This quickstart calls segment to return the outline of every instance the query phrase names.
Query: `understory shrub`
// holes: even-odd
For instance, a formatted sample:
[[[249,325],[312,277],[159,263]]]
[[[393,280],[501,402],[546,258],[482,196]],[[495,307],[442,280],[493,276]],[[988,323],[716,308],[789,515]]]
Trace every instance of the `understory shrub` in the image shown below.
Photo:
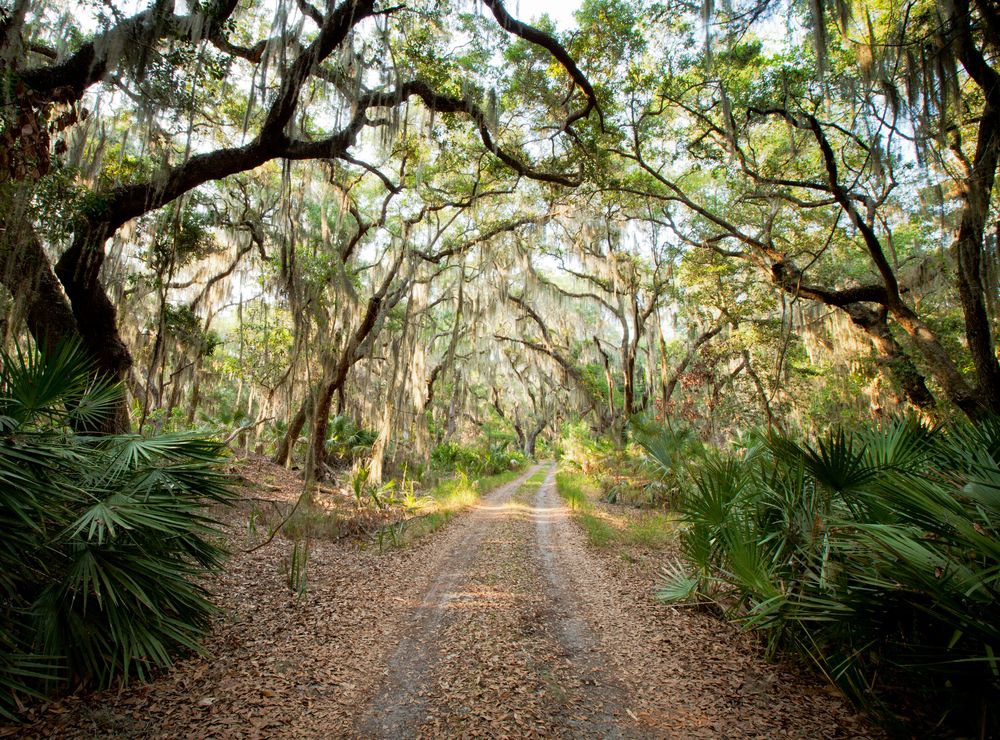
[[[738,454],[706,453],[691,471],[694,484],[681,499],[683,527],[680,541],[685,560],[669,564],[661,596],[668,600],[705,599],[764,635],[771,651],[790,645],[810,657],[821,670],[856,700],[889,716],[889,706],[904,702],[909,709],[934,706],[936,714],[917,718],[932,724],[942,721],[960,733],[975,732],[984,737],[997,730],[1000,687],[997,653],[1000,637],[1000,419],[930,429],[905,418],[870,430],[829,432],[812,447],[782,436],[762,437]]]
[[[362,457],[369,456],[378,437],[377,431],[361,427],[349,417],[342,415],[337,415],[330,420],[328,428],[328,436],[326,446],[328,456],[342,463],[349,462]]]
[[[630,430],[633,441],[644,451],[651,479],[645,488],[651,505],[676,507],[682,491],[691,484],[688,469],[688,461],[700,459],[704,452],[704,446],[699,437],[690,427],[670,424],[660,425],[647,419],[635,418],[630,424]]]
[[[467,447],[454,442],[446,442],[435,447],[431,454],[431,463],[437,469],[447,471],[461,471],[472,477],[491,476],[522,467],[526,462],[525,456],[519,451],[511,450],[508,442],[499,442],[486,447]]]
[[[609,503],[644,508],[666,508],[675,504],[685,481],[684,474],[687,460],[699,454],[702,449],[701,441],[693,431],[686,427],[662,426],[637,414],[628,422],[626,438],[618,443],[606,436],[595,435],[586,425],[579,423],[567,425],[562,442],[562,464],[576,469],[597,483],[602,499]]]
[[[120,387],[92,382],[93,373],[77,347],[67,344],[44,360],[34,349],[0,356],[0,528],[0,713],[12,718],[20,695],[40,695],[67,685],[110,685],[114,679],[145,678],[154,667],[168,666],[176,649],[196,650],[213,611],[199,578],[225,555],[207,506],[230,501],[233,495],[222,469],[223,447],[219,443],[179,433],[156,436],[83,434],[120,401]]]
[[[604,463],[607,457],[615,451],[614,445],[606,438],[594,434],[583,421],[564,425],[564,433],[561,442],[561,460],[574,466],[579,469],[585,474],[589,475],[597,471]]]

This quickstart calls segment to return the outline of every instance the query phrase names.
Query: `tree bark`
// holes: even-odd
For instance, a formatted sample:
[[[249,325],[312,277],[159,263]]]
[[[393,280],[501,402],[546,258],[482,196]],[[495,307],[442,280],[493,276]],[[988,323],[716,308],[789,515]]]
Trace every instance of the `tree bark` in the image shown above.
[[[312,394],[308,393],[301,403],[289,423],[286,433],[279,444],[272,461],[276,464],[287,467],[290,462],[295,443],[301,433],[312,407]]]
[[[680,378],[697,354],[699,349],[711,339],[722,331],[725,323],[721,323],[703,332],[695,341],[666,383],[662,391],[663,395],[664,413],[666,413],[666,407],[675,389]]]
[[[47,355],[59,343],[79,338],[79,329],[68,299],[31,224],[7,197],[0,209],[0,280],[14,298],[16,311],[23,311],[28,329],[42,353]]]
[[[953,247],[958,267],[957,281],[965,322],[966,339],[979,384],[978,394],[984,408],[994,414],[1000,414],[1000,369],[985,298],[985,290],[995,290],[996,286],[984,286],[982,264],[986,227],[1000,153],[1000,74],[992,68],[974,42],[971,29],[972,20],[968,0],[956,0],[952,20],[958,29],[958,56],[966,70],[984,92],[985,102],[979,123],[976,151],[962,194],[964,202],[957,238]]]
[[[101,289],[98,295],[87,295],[80,299],[79,311],[51,264],[31,224],[6,197],[0,215],[0,279],[15,299],[15,305],[23,309],[28,329],[43,355],[49,354],[62,343],[77,340],[95,364],[97,374],[103,379],[124,384],[131,365],[131,358],[117,331],[114,308]],[[111,434],[128,432],[131,426],[127,398],[124,392],[111,414],[95,426],[80,431]],[[107,330],[108,312],[110,308],[111,336],[103,335]],[[87,315],[86,306],[93,308],[94,314]]]
[[[766,416],[768,427],[771,428],[777,427],[781,431],[781,425],[773,412],[767,392],[760,378],[754,369],[750,360],[749,352],[744,350],[742,354],[743,359],[743,363],[757,391],[759,400]]]
[[[614,420],[616,415],[614,396],[615,386],[614,388],[613,376],[609,357],[600,344],[599,338],[595,335],[593,340],[598,351],[602,358],[604,368],[608,394],[608,410],[609,418]]]
[[[391,287],[406,253],[406,249],[401,249],[381,284],[368,301],[365,313],[360,323],[351,335],[336,361],[330,356],[323,366],[331,368],[318,393],[313,414],[313,423],[306,475],[308,481],[321,480],[326,453],[326,436],[334,394],[342,388],[352,367],[366,354],[374,339],[379,333],[386,314],[401,300],[409,283],[409,278],[403,279],[400,285],[390,292]]]
[[[547,419],[541,419],[536,424],[527,434],[525,440],[523,450],[526,457],[531,458],[535,458],[537,438],[547,425]]]

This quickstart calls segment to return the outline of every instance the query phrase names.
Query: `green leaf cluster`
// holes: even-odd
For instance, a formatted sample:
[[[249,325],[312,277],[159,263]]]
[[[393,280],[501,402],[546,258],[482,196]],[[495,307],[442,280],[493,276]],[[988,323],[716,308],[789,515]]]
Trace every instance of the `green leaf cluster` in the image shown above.
[[[74,682],[106,686],[116,679],[147,678],[154,669],[169,666],[176,650],[197,650],[213,611],[200,576],[219,565],[225,553],[218,539],[217,522],[207,513],[207,506],[232,500],[228,479],[221,469],[223,445],[191,435],[172,434],[146,438],[135,435],[104,436],[83,434],[119,403],[120,387],[94,381],[92,369],[76,346],[64,345],[43,358],[36,350],[0,354],[0,574],[0,714],[13,717],[18,695],[42,695]]]
[[[898,419],[879,428],[831,431],[811,445],[778,435],[757,435],[740,454],[707,453],[688,470],[696,484],[684,494],[682,548],[688,563],[674,562],[667,570],[662,596],[667,600],[705,599],[764,635],[771,651],[791,647],[801,652],[859,703],[879,710],[901,699],[899,687],[906,686],[904,700],[938,708],[941,714],[916,719],[934,723],[943,720],[963,732],[996,730],[1000,680],[996,652],[1000,644],[1000,627],[996,619],[1000,596],[1000,419],[930,429],[911,419]]]

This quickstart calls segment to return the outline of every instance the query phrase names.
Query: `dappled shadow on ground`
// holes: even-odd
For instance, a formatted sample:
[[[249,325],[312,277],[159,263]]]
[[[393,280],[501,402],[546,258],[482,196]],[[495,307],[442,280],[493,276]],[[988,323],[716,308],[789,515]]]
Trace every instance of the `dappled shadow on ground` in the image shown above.
[[[765,664],[752,638],[705,614],[658,604],[652,596],[664,551],[596,549],[588,545],[547,476],[546,480],[512,484],[488,494],[479,506],[411,548],[381,553],[346,543],[314,542],[308,566],[308,592],[299,598],[286,585],[290,543],[280,538],[254,553],[239,552],[246,536],[246,519],[233,521],[232,542],[238,552],[228,569],[211,583],[222,610],[209,643],[212,656],[186,658],[147,685],[71,697],[31,708],[29,725],[5,730],[26,737],[398,737],[481,736],[739,738],[772,737],[827,738],[865,737],[872,733],[841,699],[792,664]],[[277,469],[254,495],[292,496]]]

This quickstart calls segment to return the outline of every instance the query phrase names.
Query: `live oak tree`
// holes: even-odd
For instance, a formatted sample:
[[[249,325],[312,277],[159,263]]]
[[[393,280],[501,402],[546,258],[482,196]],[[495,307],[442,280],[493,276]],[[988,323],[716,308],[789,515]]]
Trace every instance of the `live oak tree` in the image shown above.
[[[572,126],[592,114],[597,102],[590,84],[555,37],[515,20],[498,0],[484,2],[498,28],[546,51],[562,69],[569,91],[548,119],[557,123],[553,154],[534,161],[520,146],[523,121],[497,119],[493,100],[484,89],[461,78],[461,61],[432,66],[434,36],[406,50],[409,29],[424,29],[434,14],[428,9],[376,4],[373,0],[351,0],[318,8],[306,3],[280,5],[275,26],[262,34],[257,6],[244,13],[233,0],[223,0],[176,13],[173,3],[157,3],[128,18],[113,9],[90,40],[46,38],[44,9],[21,3],[4,15],[0,45],[8,93],[2,157],[6,177],[2,256],[3,283],[22,305],[29,329],[43,348],[78,334],[104,374],[124,380],[131,368],[132,357],[121,337],[117,312],[100,279],[109,243],[128,223],[176,202],[199,187],[278,161],[338,160],[380,179],[390,193],[404,187],[352,154],[364,130],[382,131],[388,139],[409,123],[411,99],[431,114],[462,120],[476,133],[481,147],[500,167],[524,177],[558,185],[574,185],[580,176],[565,155],[574,148]],[[88,93],[115,88],[138,102],[139,111],[153,123],[169,117],[186,123],[181,136],[157,136],[154,162],[87,189],[73,214],[64,249],[42,243],[30,205],[33,187],[52,172],[49,139],[54,130],[69,137],[82,127]],[[328,364],[331,377],[319,395],[317,418],[384,311],[402,291],[389,280],[379,285],[337,362]],[[218,117],[188,102],[186,94],[171,94],[171,86],[195,96],[203,83],[211,88],[243,89],[245,96]],[[109,423],[109,430],[128,426],[124,407]],[[397,270],[405,269],[401,251],[390,264]],[[57,161],[67,145],[54,145]]]
[[[24,322],[43,349],[79,335],[104,374],[127,381],[143,423],[216,414],[244,427],[240,444],[274,442],[276,460],[290,464],[304,435],[311,478],[326,475],[328,421],[339,416],[379,429],[373,468],[426,454],[435,439],[454,437],[492,415],[505,419],[523,447],[537,424],[552,429],[555,398],[602,429],[620,430],[634,413],[686,415],[712,437],[757,420],[780,427],[809,407],[841,414],[847,394],[833,376],[845,367],[869,377],[873,410],[893,393],[927,413],[996,411],[997,258],[993,193],[996,164],[996,29],[985,4],[873,3],[793,8],[785,37],[778,40],[768,2],[710,8],[605,0],[582,3],[576,33],[560,34],[548,20],[527,27],[500,5],[360,2],[152,5],[130,17],[112,6],[90,18],[23,1],[4,13],[0,37],[6,101],[2,114],[0,276],[13,304],[3,323],[9,340]],[[124,403],[104,430],[123,429],[130,420]],[[506,356],[504,381],[491,383],[491,366]],[[844,341],[847,325],[863,339]]]
[[[987,226],[995,217],[993,190],[1000,141],[995,120],[999,77],[993,64],[997,50],[995,15],[986,3],[957,3],[945,10],[932,3],[878,3],[822,5],[803,21],[812,30],[789,34],[793,44],[770,54],[752,24],[767,6],[722,8],[709,20],[710,40],[664,43],[657,58],[672,74],[652,83],[648,66],[635,65],[648,81],[632,90],[614,150],[631,164],[628,176],[610,184],[628,194],[647,193],[656,219],[693,248],[709,250],[718,258],[745,262],[787,295],[818,302],[842,313],[871,339],[885,372],[915,408],[932,409],[940,395],[969,416],[997,411],[995,240]],[[943,301],[960,308],[965,346],[956,345],[935,315]],[[661,16],[659,28],[692,29],[679,8]],[[942,196],[937,223],[916,199]],[[952,277],[945,289],[927,275],[943,269]]]

